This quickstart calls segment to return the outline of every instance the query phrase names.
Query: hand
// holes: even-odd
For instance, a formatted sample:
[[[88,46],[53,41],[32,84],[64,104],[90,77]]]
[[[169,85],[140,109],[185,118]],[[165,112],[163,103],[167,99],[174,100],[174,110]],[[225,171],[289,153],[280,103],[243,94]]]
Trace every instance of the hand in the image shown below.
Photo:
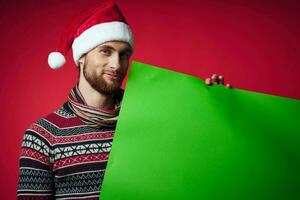
[[[224,77],[221,75],[214,74],[210,77],[212,78],[206,78],[205,81],[206,85],[214,85],[219,84],[224,85]],[[232,86],[231,85],[227,83],[225,86],[228,88],[232,88]]]

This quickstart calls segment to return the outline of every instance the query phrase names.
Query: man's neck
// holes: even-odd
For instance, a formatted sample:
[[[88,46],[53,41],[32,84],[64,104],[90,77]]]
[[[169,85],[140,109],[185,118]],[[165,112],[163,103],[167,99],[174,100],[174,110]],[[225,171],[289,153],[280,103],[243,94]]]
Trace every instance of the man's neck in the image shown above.
[[[114,109],[115,99],[114,95],[107,95],[100,93],[90,86],[90,85],[85,79],[81,79],[78,86],[81,93],[85,100],[87,104],[87,105],[100,108],[107,109]]]

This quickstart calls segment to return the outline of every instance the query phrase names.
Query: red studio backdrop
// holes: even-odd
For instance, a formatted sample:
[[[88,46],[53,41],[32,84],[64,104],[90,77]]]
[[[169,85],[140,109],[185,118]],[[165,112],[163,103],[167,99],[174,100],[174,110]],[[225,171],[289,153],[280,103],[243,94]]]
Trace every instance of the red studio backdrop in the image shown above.
[[[136,48],[131,60],[134,60],[205,78],[215,73],[224,75],[225,81],[237,88],[292,98],[300,99],[299,69],[300,57],[300,3],[296,0],[277,0],[269,1],[253,0],[249,1],[241,0],[192,0],[188,1],[180,0],[165,1],[153,0],[118,0],[117,2],[133,31],[135,36]],[[0,93],[1,116],[0,161],[1,182],[0,189],[1,199],[15,199],[18,174],[18,160],[21,142],[25,129],[32,123],[60,106],[66,99],[69,91],[77,80],[77,71],[70,51],[67,57],[67,64],[59,70],[53,70],[48,67],[47,60],[48,53],[54,50],[65,27],[76,13],[94,4],[100,0],[74,0],[70,1],[52,0],[34,1],[36,0],[17,1],[0,0],[0,24],[1,30],[0,45],[1,66]]]

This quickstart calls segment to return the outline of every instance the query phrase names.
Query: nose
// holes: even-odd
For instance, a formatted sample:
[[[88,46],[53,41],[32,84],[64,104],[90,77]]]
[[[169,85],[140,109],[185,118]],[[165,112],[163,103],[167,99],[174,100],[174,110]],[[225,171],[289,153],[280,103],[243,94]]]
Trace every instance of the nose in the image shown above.
[[[121,67],[120,57],[118,53],[114,53],[111,57],[110,62],[110,68],[115,71],[118,71]]]

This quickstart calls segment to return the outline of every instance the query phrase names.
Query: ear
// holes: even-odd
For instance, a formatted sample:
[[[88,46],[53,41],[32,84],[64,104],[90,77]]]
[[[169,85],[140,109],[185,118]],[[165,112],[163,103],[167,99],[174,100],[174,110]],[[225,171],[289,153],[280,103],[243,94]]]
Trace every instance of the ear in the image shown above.
[[[83,65],[85,61],[85,54],[81,56],[78,61],[79,63],[79,65]]]
[[[86,54],[84,54],[79,58],[78,62],[79,64],[78,68],[82,69],[85,63],[85,60]]]

